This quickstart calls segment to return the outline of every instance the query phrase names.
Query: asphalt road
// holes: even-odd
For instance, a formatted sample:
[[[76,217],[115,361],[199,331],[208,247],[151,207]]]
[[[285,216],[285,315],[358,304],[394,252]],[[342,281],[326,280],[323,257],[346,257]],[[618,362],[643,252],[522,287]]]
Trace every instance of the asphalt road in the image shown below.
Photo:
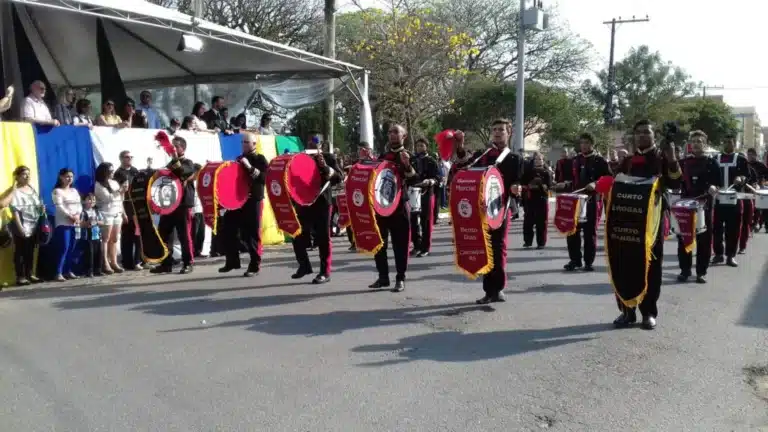
[[[365,288],[376,278],[372,258],[347,252],[345,238],[335,239],[333,282],[320,286],[293,283],[289,277],[296,265],[288,249],[267,251],[263,271],[257,278],[219,277],[215,265],[201,265],[189,276],[120,275],[85,287],[74,283],[0,292],[0,416],[0,431],[267,431],[271,432],[486,431],[768,431],[768,404],[754,388],[766,385],[760,376],[768,363],[768,234],[756,234],[738,269],[714,267],[706,285],[674,283],[677,272],[673,241],[668,242],[658,330],[613,330],[610,324],[617,314],[602,255],[598,257],[596,273],[562,274],[567,255],[563,238],[553,232],[547,250],[521,250],[519,220],[510,234],[508,302],[491,311],[471,303],[482,293],[479,283],[466,280],[453,269],[448,225],[439,226],[432,257],[411,260],[406,292],[397,294]]]

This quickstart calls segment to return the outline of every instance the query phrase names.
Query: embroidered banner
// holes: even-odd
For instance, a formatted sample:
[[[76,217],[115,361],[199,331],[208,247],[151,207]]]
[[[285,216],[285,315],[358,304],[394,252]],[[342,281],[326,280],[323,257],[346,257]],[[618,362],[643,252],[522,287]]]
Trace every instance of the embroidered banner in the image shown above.
[[[585,217],[586,203],[587,196],[578,194],[559,194],[556,198],[556,209],[554,219],[554,224],[557,230],[562,234],[568,236],[575,234],[577,230],[582,218]]]
[[[266,188],[270,203],[277,222],[278,227],[287,234],[294,238],[301,234],[302,228],[290,196],[287,178],[290,162],[294,155],[283,155],[275,157],[271,160],[268,166],[266,176]]]
[[[162,240],[155,226],[153,219],[153,215],[150,204],[150,189],[151,178],[147,171],[140,171],[133,179],[130,186],[128,194],[134,210],[134,215],[142,246],[142,255],[144,260],[150,263],[158,263],[165,259],[169,253],[167,247]]]
[[[345,195],[351,198],[348,202],[348,212],[351,226],[358,251],[374,254],[380,250],[384,243],[376,221],[377,216],[374,205],[374,196],[377,164],[362,164],[358,163],[351,168],[345,184]]]

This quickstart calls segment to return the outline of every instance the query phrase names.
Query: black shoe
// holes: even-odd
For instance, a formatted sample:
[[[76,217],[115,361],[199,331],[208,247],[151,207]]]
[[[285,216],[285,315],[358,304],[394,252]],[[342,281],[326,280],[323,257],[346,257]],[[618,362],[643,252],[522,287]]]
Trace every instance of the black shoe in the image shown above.
[[[595,271],[594,266],[593,268],[592,264],[586,264],[583,269],[583,271],[587,272],[591,272]]]
[[[616,328],[626,328],[631,326],[635,324],[637,320],[635,311],[634,310],[625,312],[615,319],[613,323]]]
[[[523,246],[523,248],[529,248],[533,245],[530,243],[524,243]]]
[[[696,277],[696,283],[700,284],[704,284],[707,282],[704,276],[702,275],[700,275]]]
[[[355,252],[357,250],[356,246],[353,245],[348,248],[348,251],[353,252]]]
[[[183,265],[180,271],[179,270],[179,274],[188,274],[193,272],[194,271],[194,267],[190,264],[191,265]]]
[[[536,249],[539,249],[540,250],[545,248],[545,245],[537,245]]]
[[[314,272],[310,269],[301,269],[301,268],[295,272],[291,277],[293,279],[300,279],[304,277],[305,276],[312,274]]]
[[[419,250],[414,248],[409,253],[410,256],[417,256],[420,252]]]
[[[27,286],[31,284],[32,283],[28,280],[24,278],[20,279],[18,279],[16,283],[16,286]]]
[[[726,265],[732,267],[738,267],[738,264],[733,257],[729,257],[726,261]]]
[[[318,274],[312,281],[312,284],[324,284],[330,281],[330,277],[322,274]]]
[[[746,253],[746,249],[745,248],[743,249],[739,249],[738,254],[742,255]]]
[[[381,279],[377,279],[375,282],[368,286],[368,288],[375,289],[377,289],[386,288],[390,286],[390,282],[387,280]]]
[[[405,286],[404,281],[396,281],[395,285],[391,290],[391,292],[395,292],[395,293],[404,291],[405,290]]]
[[[475,303],[479,305],[485,305],[494,302],[494,298],[491,297],[487,295],[482,298],[477,300],[476,301]]]
[[[241,268],[241,266],[233,266],[225,265],[225,266],[218,269],[218,272],[221,273],[227,273],[233,270],[237,270]]]
[[[582,268],[582,264],[579,262],[572,262],[574,261],[570,262],[563,267],[565,271],[574,271],[577,269]]]
[[[247,277],[252,277],[259,274],[261,270],[257,267],[253,267],[249,266],[242,276]]]
[[[500,292],[497,296],[492,298],[492,302],[506,302],[506,295],[502,292]]]
[[[422,251],[417,254],[417,257],[428,257],[430,254],[430,252],[426,251]]]
[[[687,282],[688,280],[691,275],[688,273],[682,273],[677,277],[677,281],[683,283]]]
[[[711,264],[715,265],[724,263],[725,262],[725,258],[721,255],[716,255],[711,262]]]
[[[646,316],[648,317],[643,317],[642,324],[642,328],[646,330],[654,330],[657,324],[656,319],[655,317]]]
[[[172,268],[173,267],[160,265],[150,270],[150,273],[155,274],[163,274],[172,273]],[[110,272],[106,271],[103,272],[106,274],[110,274]]]

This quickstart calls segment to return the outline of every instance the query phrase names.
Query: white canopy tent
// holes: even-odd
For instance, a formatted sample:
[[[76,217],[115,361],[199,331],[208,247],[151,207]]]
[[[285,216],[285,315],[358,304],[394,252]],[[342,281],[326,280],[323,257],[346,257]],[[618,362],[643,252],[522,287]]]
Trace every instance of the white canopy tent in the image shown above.
[[[317,98],[344,87],[337,78],[350,83],[362,105],[361,126],[361,140],[373,142],[373,133],[367,87],[367,72],[360,67],[276,43],[205,21],[141,0],[8,0],[16,5],[19,19],[46,76],[53,86],[68,86],[97,89],[100,85],[99,58],[96,43],[98,18],[101,20],[122,81],[127,89],[151,88],[237,82],[253,84],[261,76],[289,76],[305,81],[309,79],[317,80],[324,92],[315,87],[306,99],[307,104],[317,103]],[[177,51],[178,43],[183,34],[198,36],[205,43],[201,53]]]

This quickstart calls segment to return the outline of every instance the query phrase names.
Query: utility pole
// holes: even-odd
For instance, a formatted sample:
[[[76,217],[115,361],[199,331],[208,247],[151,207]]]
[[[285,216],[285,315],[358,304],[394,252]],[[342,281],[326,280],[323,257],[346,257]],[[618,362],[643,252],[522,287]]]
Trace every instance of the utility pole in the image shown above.
[[[325,38],[324,55],[329,58],[334,59],[336,58],[335,42],[336,28],[335,11],[336,13],[336,0],[325,0],[325,6],[324,10],[325,20]],[[335,114],[335,98],[332,93],[325,101],[325,110],[326,118],[324,122],[324,129],[323,134],[326,138],[329,144],[328,152],[333,153],[333,145]],[[330,85],[333,85],[333,79],[330,79]]]
[[[511,149],[519,151],[524,149],[524,116],[525,54],[525,30],[537,32],[545,30],[549,27],[549,16],[544,12],[542,0],[534,0],[532,8],[526,9],[526,0],[520,0],[520,17],[518,37],[517,77],[516,84],[516,107],[513,130],[514,134],[514,141]]]
[[[649,22],[650,20],[646,14],[646,17],[641,19],[636,19],[634,16],[630,19],[614,18],[610,21],[603,22],[604,25],[611,25],[611,34],[609,62],[606,104],[604,111],[604,116],[606,124],[608,125],[612,124],[615,117],[613,102],[613,98],[615,94],[615,69],[614,64],[615,44],[616,24],[634,23]]]
[[[705,98],[707,97],[707,90],[723,90],[724,88],[724,86],[711,86],[703,85],[701,86],[702,90],[702,97]]]

